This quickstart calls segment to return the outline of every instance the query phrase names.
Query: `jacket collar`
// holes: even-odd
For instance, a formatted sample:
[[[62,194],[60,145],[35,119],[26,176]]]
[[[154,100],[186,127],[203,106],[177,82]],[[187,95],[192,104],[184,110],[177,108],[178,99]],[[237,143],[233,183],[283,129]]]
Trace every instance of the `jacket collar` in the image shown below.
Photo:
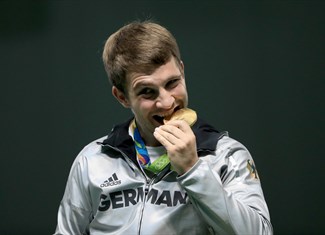
[[[106,152],[112,147],[117,148],[125,154],[132,160],[137,163],[136,154],[133,140],[129,134],[129,125],[133,118],[131,118],[125,122],[117,125],[113,128],[106,139],[102,143],[102,152]],[[199,118],[193,126],[192,129],[196,137],[198,156],[204,156],[210,153],[215,151],[218,140],[223,136],[228,134],[225,132],[218,132],[215,128],[204,121]]]

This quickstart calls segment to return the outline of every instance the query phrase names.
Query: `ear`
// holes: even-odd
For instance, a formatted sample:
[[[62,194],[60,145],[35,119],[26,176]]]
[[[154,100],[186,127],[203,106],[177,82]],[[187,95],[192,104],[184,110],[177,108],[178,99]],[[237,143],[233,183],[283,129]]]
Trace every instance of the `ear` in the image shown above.
[[[113,86],[112,89],[112,93],[113,95],[119,102],[120,103],[126,108],[129,108],[130,106],[129,102],[127,98],[124,93],[117,88],[118,87]]]
[[[184,71],[184,65],[183,61],[180,61],[180,64],[183,71]]]
[[[181,72],[185,75],[184,69],[184,65],[183,61],[180,61]]]

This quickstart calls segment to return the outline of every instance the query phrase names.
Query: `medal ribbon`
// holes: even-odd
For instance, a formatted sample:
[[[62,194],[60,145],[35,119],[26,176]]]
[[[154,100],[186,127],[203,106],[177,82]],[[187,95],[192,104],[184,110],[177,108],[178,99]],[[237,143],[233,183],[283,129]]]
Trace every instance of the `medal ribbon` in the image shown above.
[[[136,150],[137,158],[142,168],[146,169],[156,174],[163,170],[169,163],[170,161],[167,154],[166,153],[162,155],[158,158],[152,163],[151,163],[149,155],[143,140],[137,127],[135,121],[133,121],[132,126],[135,145]]]

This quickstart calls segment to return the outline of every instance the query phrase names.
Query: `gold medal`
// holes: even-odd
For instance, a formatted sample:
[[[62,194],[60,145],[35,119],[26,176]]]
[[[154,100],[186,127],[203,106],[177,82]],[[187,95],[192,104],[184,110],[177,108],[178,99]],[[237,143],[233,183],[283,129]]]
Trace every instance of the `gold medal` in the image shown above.
[[[178,110],[169,117],[167,117],[164,119],[164,123],[165,125],[168,121],[175,120],[183,120],[187,122],[190,126],[194,125],[197,119],[197,115],[195,111],[189,108],[183,108]]]

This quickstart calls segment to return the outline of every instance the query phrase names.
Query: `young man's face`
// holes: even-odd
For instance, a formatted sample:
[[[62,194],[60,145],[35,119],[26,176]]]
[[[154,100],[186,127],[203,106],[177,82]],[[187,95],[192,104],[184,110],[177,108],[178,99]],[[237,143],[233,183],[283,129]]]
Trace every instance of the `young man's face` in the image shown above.
[[[128,98],[125,98],[124,103],[120,101],[125,107],[130,107],[135,116],[137,125],[144,140],[147,145],[159,145],[159,143],[153,136],[154,129],[163,124],[163,117],[170,115],[178,109],[187,107],[188,103],[188,98],[183,70],[183,63],[181,70],[178,66],[173,56],[170,61],[156,69],[151,75],[137,74],[132,75],[127,85]]]

